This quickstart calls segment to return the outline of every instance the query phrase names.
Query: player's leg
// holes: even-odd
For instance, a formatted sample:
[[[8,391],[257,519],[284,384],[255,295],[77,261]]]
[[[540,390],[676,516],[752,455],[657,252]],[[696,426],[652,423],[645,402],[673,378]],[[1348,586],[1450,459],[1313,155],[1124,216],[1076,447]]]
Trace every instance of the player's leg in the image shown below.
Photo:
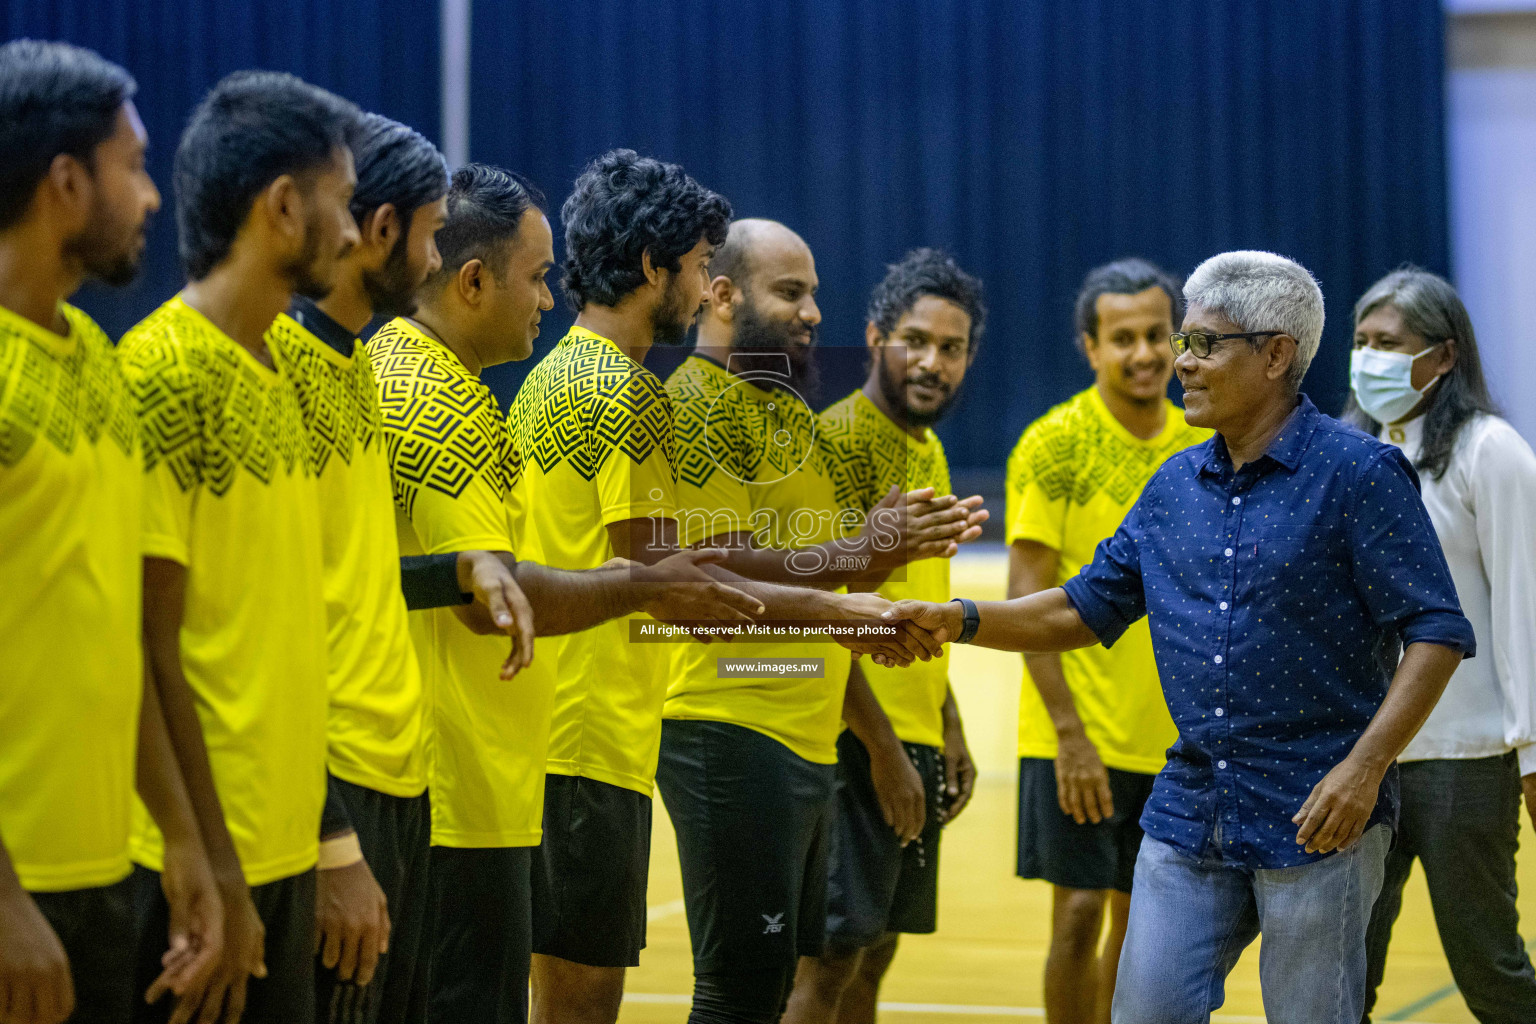
[[[589,778],[551,774],[546,779],[543,842],[535,854],[533,1003],[536,1024],[614,1024],[620,1011],[626,967],[636,965],[645,940],[652,801],[649,795]]]
[[[1093,1019],[1099,1024],[1109,1024],[1114,991],[1116,986],[1120,959],[1128,926],[1131,897],[1129,893],[1111,889],[1108,895],[1109,926],[1098,961],[1098,983],[1097,1008]]]
[[[895,833],[884,820],[873,783],[868,752],[849,729],[840,736],[832,806],[828,866],[825,948],[821,956],[800,959],[784,1024],[813,1024],[837,1019],[840,996],[858,971],[864,949],[884,935],[901,870],[903,850]]]
[[[531,939],[531,893],[532,857],[530,847],[469,849],[436,846],[431,849],[428,951],[430,990],[428,1000],[428,1018],[458,1024],[523,1024],[527,1021],[528,979]]]
[[[837,1024],[873,1024],[876,1018],[880,986],[895,957],[899,936],[892,933],[882,937],[864,950],[853,977],[843,990],[838,1009]]]
[[[33,901],[58,938],[68,959],[75,996],[75,1010],[68,1019],[71,1024],[121,1024],[129,1018],[136,1003],[142,1003],[142,990],[136,991],[136,950],[131,882],[127,879],[109,886],[55,893],[32,893]],[[162,933],[162,948],[167,939]]]
[[[665,720],[658,780],[677,834],[695,968],[692,1024],[777,1022],[784,1010],[799,957],[822,954],[826,923],[827,834],[834,766],[806,762],[777,741],[750,729],[719,722]]]
[[[1058,885],[1053,887],[1051,935],[1045,965],[1043,987],[1046,1017],[1050,1024],[1091,1024],[1095,1019],[1098,996],[1099,948],[1107,890],[1070,888]]]

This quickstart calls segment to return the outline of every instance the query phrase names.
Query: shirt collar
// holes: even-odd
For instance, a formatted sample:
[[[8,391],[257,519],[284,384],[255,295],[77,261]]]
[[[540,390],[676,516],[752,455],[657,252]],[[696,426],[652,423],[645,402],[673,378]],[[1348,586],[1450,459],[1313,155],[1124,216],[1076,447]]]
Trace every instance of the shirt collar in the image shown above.
[[[318,307],[314,301],[304,296],[294,296],[290,306],[289,315],[303,327],[343,356],[349,358],[353,355],[356,343],[356,336]]]
[[[1305,394],[1301,394],[1295,407],[1276,436],[1270,443],[1260,460],[1269,459],[1293,473],[1299,465],[1317,425],[1320,412]],[[1207,475],[1222,476],[1231,471],[1231,461],[1224,438],[1218,433],[1211,441],[1206,457],[1198,472]]]

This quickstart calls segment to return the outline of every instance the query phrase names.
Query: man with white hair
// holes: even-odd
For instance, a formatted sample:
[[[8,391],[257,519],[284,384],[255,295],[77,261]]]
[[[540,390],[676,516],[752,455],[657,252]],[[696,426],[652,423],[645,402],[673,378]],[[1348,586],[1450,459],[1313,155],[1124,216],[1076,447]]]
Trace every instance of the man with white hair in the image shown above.
[[[1163,690],[1180,735],[1148,798],[1112,1017],[1117,1024],[1206,1022],[1224,1000],[1224,978],[1256,936],[1265,935],[1260,968],[1266,1014],[1271,1020],[1358,1024],[1364,999],[1365,934],[1397,812],[1396,758],[1426,719],[1453,671],[1476,647],[1410,465],[1398,450],[1321,413],[1297,389],[1322,335],[1323,298],[1314,279],[1298,264],[1267,252],[1231,252],[1208,259],[1187,279],[1183,329],[1171,336],[1189,424],[1215,429],[1217,437],[1170,457],[1093,561],[1063,586],[1006,602],[898,603],[885,617],[909,620],[956,641],[1020,652],[1058,652],[1117,640],[1132,623],[1148,615]]]

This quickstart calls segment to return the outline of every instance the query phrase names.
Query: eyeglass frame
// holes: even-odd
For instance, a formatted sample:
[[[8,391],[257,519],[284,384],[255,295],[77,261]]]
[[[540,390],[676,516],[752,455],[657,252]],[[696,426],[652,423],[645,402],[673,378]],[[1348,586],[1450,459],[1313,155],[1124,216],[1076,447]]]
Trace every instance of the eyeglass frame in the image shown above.
[[[1213,350],[1211,343],[1241,338],[1251,342],[1257,338],[1278,336],[1288,334],[1284,331],[1270,331],[1236,332],[1213,334],[1201,331],[1175,332],[1169,335],[1169,344],[1176,358],[1182,355],[1184,351],[1189,351],[1198,359],[1208,358]],[[1189,339],[1196,336],[1205,338],[1205,353],[1198,352],[1195,345],[1189,343]],[[1185,340],[1185,349],[1181,351],[1178,344],[1179,339]]]

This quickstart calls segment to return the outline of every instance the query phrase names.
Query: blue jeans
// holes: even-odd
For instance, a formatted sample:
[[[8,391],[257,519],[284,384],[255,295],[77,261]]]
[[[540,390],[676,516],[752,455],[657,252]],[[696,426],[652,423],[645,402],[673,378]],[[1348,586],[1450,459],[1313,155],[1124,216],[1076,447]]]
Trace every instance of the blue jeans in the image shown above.
[[[1271,1024],[1359,1024],[1365,989],[1367,923],[1382,883],[1391,831],[1381,824],[1369,830],[1351,849],[1299,867],[1252,870],[1213,859],[1196,860],[1151,837],[1144,838],[1136,864],[1127,936],[1122,951],[1112,1009],[1113,1024],[1205,1024],[1224,1001],[1224,980],[1245,948],[1262,932],[1260,971],[1265,1013]]]

